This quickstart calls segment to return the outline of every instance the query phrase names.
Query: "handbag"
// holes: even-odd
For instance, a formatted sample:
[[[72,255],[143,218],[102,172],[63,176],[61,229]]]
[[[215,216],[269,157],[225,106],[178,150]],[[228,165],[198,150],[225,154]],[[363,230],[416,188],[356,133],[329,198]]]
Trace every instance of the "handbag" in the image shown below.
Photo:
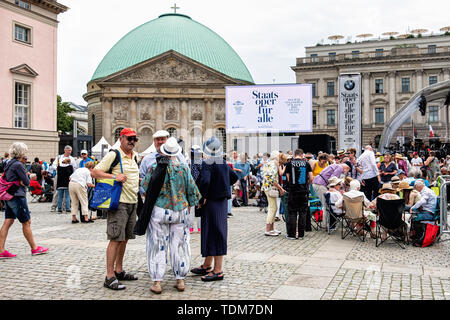
[[[268,195],[269,197],[273,197],[278,198],[279,196],[279,191],[276,189],[273,188],[268,191]]]
[[[98,209],[117,210],[118,208],[123,185],[122,182],[119,182],[114,179],[98,179],[92,197],[90,201],[90,207],[96,210]],[[123,175],[123,170],[121,157],[119,152],[119,159],[121,171]]]
[[[19,188],[20,181],[16,181],[8,182],[5,177],[5,172],[0,178],[0,200],[7,201],[11,200],[13,197],[15,193]]]

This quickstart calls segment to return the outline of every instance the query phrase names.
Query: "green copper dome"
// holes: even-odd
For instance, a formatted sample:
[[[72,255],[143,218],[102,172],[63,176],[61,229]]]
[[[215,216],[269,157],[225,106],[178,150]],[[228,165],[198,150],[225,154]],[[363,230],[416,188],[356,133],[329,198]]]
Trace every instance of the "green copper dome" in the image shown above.
[[[173,14],[164,14],[136,28],[127,34],[113,46],[100,63],[93,75],[92,80],[102,78],[132,66],[168,51],[173,50],[232,78],[254,83],[251,75],[241,59],[231,46],[212,30],[184,15]]]

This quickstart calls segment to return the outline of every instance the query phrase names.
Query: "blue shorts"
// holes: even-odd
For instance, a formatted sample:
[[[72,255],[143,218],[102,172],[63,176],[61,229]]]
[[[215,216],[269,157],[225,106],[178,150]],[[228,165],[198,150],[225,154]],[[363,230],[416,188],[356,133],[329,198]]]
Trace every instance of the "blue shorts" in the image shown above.
[[[13,199],[6,201],[5,214],[5,219],[14,219],[18,218],[19,222],[24,223],[30,220],[30,213],[28,208],[27,203],[26,197],[13,197]]]

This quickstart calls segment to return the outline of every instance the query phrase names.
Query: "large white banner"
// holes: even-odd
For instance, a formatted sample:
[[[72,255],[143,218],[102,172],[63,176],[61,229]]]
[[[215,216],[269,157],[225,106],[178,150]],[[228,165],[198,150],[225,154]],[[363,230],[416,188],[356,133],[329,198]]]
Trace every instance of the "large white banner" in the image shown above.
[[[356,148],[358,156],[361,149],[361,74],[341,74],[339,77],[339,102],[338,107],[339,111],[338,126],[338,134],[339,136],[338,149]]]
[[[226,126],[227,134],[234,133],[251,133],[304,132],[312,132],[312,84],[287,84],[285,85],[266,85],[244,86],[226,86]]]

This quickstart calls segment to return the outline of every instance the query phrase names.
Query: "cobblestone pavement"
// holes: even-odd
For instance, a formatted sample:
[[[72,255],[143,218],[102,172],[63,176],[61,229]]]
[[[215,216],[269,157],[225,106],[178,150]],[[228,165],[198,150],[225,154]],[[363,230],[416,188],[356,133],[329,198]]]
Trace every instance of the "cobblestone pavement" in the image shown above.
[[[276,228],[284,232],[279,237],[264,237],[265,223],[265,214],[255,207],[233,208],[234,216],[229,219],[228,252],[224,262],[224,281],[204,283],[199,276],[189,275],[186,279],[186,291],[180,294],[172,286],[175,280],[169,266],[163,285],[163,294],[155,295],[149,291],[151,281],[148,275],[145,254],[145,237],[139,237],[129,242],[125,256],[125,269],[139,275],[139,281],[125,282],[127,289],[122,291],[113,291],[102,287],[105,274],[106,220],[99,220],[91,224],[71,224],[70,214],[50,213],[50,203],[31,203],[30,208],[32,216],[32,228],[37,244],[50,247],[49,254],[32,257],[22,233],[20,224],[16,221],[10,231],[6,245],[8,251],[17,254],[17,258],[0,260],[0,299],[107,299],[182,299],[191,300],[218,299],[225,300],[256,299],[260,300],[283,299],[381,299],[450,299],[450,242],[445,241],[428,248],[418,248],[407,246],[405,250],[392,243],[386,243],[376,249],[374,240],[369,238],[364,242],[350,236],[342,240],[339,233],[328,235],[323,231],[308,232],[303,240],[286,240],[284,222],[276,222]],[[191,237],[192,267],[202,263],[199,246],[200,235],[193,233]],[[4,216],[1,212],[0,223],[3,223]]]

